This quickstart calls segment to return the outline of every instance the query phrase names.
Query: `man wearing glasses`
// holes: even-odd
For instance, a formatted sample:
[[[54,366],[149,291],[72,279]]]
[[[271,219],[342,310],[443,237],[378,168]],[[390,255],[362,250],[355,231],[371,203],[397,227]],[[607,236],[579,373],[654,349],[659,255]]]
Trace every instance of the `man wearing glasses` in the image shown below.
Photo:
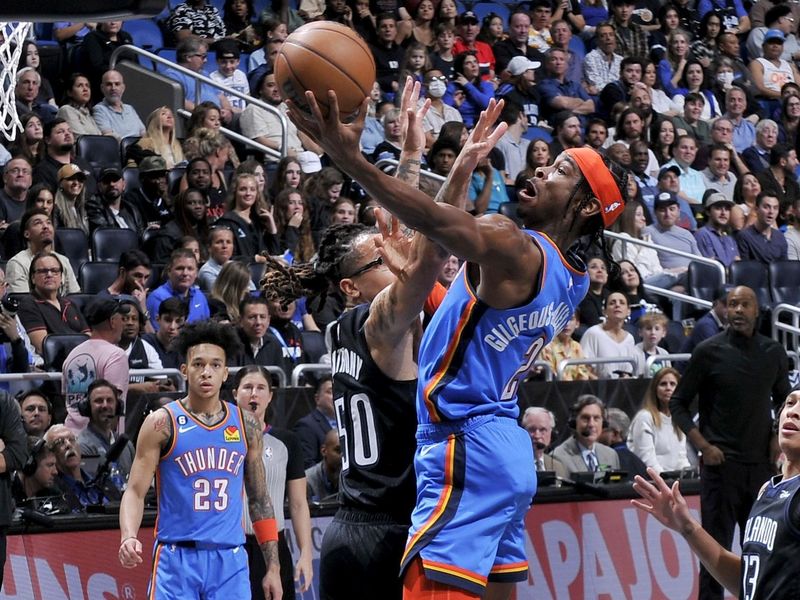
[[[762,46],[766,32],[771,29],[780,30],[785,36],[783,51],[781,58],[788,61],[800,60],[800,44],[794,34],[797,28],[797,24],[789,3],[782,3],[769,8],[765,14],[764,26],[756,27],[749,33],[746,43],[748,54],[752,59],[764,56]]]
[[[24,211],[26,195],[32,184],[32,166],[25,157],[15,157],[8,162],[3,170],[3,187],[0,191],[0,238],[4,235],[8,224],[21,218]]]
[[[28,293],[32,291],[34,280],[29,275],[31,263],[35,255],[45,252],[55,257],[61,266],[58,294],[63,295],[74,293],[80,293],[80,288],[68,258],[61,254],[52,251],[55,233],[51,219],[46,210],[39,208],[27,210],[22,216],[20,226],[22,234],[28,245],[27,249],[16,254],[8,262],[6,268],[6,278],[9,293]]]
[[[184,109],[193,111],[196,105],[205,101],[209,101],[220,107],[223,121],[230,122],[231,105],[220,89],[204,83],[200,84],[198,94],[197,87],[197,80],[192,76],[177,71],[173,69],[166,69],[163,74],[181,84],[184,90]],[[176,60],[179,65],[201,75],[208,56],[208,42],[201,38],[190,35],[181,41],[177,47]]]

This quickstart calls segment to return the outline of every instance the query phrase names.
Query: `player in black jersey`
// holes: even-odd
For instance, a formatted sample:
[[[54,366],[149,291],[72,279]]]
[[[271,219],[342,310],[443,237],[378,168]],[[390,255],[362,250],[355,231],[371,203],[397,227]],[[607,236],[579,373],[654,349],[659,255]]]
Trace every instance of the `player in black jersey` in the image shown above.
[[[339,318],[331,327],[334,403],[342,451],[342,472],[340,484],[340,509],[323,537],[320,567],[320,592],[322,599],[399,599],[403,595],[399,571],[415,499],[414,453],[416,448],[416,348],[422,331],[419,315],[449,254],[432,242],[417,234],[410,242],[394,218],[390,230],[383,216],[379,217],[380,235],[360,225],[341,225],[330,228],[323,237],[313,275],[302,268],[270,270],[262,283],[268,298],[288,303],[299,294],[318,293],[333,282],[355,307]],[[420,85],[406,83],[401,111],[405,136],[397,177],[416,186],[424,140],[421,121],[430,101],[415,113]],[[439,195],[446,202],[453,204],[464,199],[470,178],[457,160]],[[492,102],[476,127],[473,139],[494,135],[489,129],[503,105]]]
[[[794,391],[787,398],[779,414],[778,443],[785,457],[781,474],[772,478],[764,484],[750,512],[745,529],[741,558],[722,547],[691,515],[676,480],[671,489],[653,469],[647,469],[653,484],[637,476],[633,487],[644,500],[632,500],[634,505],[652,515],[664,525],[680,533],[686,540],[706,568],[720,584],[743,600],[786,600],[798,598],[797,584],[800,573],[800,562],[797,558],[800,551],[800,444],[800,391]]]

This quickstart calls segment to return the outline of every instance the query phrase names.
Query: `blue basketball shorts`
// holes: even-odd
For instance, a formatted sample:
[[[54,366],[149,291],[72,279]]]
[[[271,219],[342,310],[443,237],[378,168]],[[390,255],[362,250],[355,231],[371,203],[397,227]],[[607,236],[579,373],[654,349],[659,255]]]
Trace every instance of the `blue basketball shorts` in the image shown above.
[[[157,541],[154,548],[152,571],[148,592],[147,600],[216,600],[247,599],[251,598],[247,552],[243,546],[229,547],[187,547],[183,545],[164,543]]]
[[[418,426],[415,465],[417,481],[417,502],[411,518],[412,523],[402,563],[403,571],[415,556],[420,555],[426,578],[482,595],[488,582],[515,582],[527,579],[524,519],[536,490],[535,464],[530,436],[513,419],[490,415],[471,418],[457,423],[427,424]]]

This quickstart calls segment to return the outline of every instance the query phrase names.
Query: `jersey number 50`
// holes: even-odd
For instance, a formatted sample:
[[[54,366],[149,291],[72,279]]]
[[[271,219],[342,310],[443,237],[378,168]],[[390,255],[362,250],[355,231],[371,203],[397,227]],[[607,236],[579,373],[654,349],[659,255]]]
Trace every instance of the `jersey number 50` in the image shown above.
[[[349,397],[349,404],[350,422],[348,423],[344,397],[337,398],[334,402],[339,436],[341,440],[342,464],[342,471],[348,471],[351,458],[356,466],[365,467],[375,464],[378,460],[379,453],[375,422],[370,400],[366,394],[360,393]],[[352,431],[352,456],[350,456],[350,445],[348,437]]]

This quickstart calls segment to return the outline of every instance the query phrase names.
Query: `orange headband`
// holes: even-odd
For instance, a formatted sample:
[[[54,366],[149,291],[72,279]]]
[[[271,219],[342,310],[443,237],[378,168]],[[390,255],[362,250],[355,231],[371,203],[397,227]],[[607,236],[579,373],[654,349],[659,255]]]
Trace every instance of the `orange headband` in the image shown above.
[[[601,214],[603,222],[606,228],[615,222],[624,209],[624,203],[618,187],[614,178],[609,169],[604,162],[600,154],[590,148],[572,148],[565,151],[575,162],[586,179],[594,195],[601,202]]]

